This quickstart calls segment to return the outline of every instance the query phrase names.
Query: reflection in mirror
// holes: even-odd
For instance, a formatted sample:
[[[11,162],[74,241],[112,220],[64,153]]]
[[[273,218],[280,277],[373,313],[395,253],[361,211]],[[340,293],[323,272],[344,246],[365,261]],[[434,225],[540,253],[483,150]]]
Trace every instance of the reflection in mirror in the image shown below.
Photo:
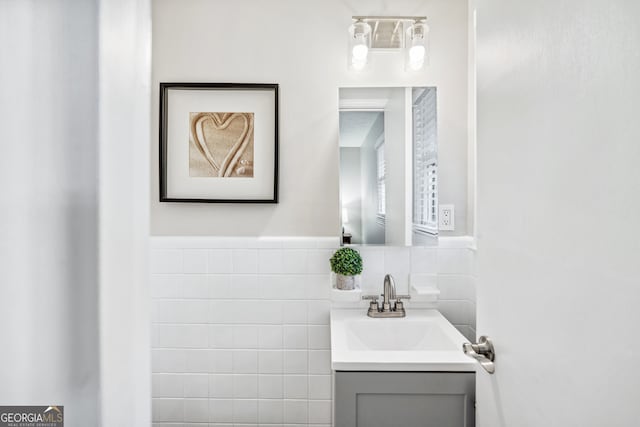
[[[437,171],[437,139],[436,88],[431,87],[417,88],[340,88],[340,170],[341,232],[343,244],[378,245],[437,245],[438,224]]]
[[[386,211],[385,196],[385,168],[384,111],[348,111],[340,111],[340,183],[343,235],[346,243],[361,244],[385,244],[385,215]]]

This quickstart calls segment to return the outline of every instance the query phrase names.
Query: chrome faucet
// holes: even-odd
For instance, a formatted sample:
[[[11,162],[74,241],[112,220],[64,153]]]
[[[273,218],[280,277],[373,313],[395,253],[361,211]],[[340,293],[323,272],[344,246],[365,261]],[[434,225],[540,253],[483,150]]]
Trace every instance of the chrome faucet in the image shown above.
[[[387,274],[384,279],[383,292],[380,296],[384,297],[381,305],[378,304],[379,295],[367,295],[362,297],[363,300],[371,300],[367,314],[370,317],[378,318],[405,317],[406,313],[401,299],[410,299],[410,295],[396,295],[395,283],[391,275]],[[393,308],[392,305],[392,300],[396,300],[393,303]]]
[[[396,295],[395,282],[391,275],[387,274],[384,279],[383,290],[383,311],[390,311],[390,299],[396,299]]]

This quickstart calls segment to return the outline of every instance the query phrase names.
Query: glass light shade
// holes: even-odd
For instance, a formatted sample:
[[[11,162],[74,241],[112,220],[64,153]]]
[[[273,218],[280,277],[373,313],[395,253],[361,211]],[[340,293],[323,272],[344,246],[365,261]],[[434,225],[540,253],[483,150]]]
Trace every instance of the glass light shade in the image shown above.
[[[364,69],[367,63],[370,45],[371,45],[371,27],[366,22],[360,21],[355,21],[349,28],[349,38],[348,61],[349,67],[356,70],[360,70]]]
[[[406,29],[405,36],[405,70],[416,71],[422,69],[427,61],[427,51],[429,28],[424,22],[415,22]]]

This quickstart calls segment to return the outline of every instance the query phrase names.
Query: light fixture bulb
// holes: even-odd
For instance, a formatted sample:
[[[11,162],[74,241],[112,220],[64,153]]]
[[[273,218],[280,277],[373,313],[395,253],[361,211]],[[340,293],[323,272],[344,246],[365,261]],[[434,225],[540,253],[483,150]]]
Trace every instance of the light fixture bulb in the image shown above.
[[[362,60],[358,60],[354,58],[353,57],[352,63],[352,65],[351,63],[353,69],[359,71],[364,69],[366,65],[366,59]]]
[[[354,46],[353,45],[352,53],[354,61],[366,61],[368,53],[368,47],[364,44],[358,44]]]
[[[408,66],[410,70],[414,71],[418,71],[419,70],[423,67],[424,63],[424,61],[418,61],[414,62],[409,62]]]
[[[413,70],[417,70],[421,69],[424,64],[425,54],[426,50],[423,45],[417,45],[410,48],[409,53],[409,67]]]
[[[421,45],[416,45],[412,47],[411,47],[409,51],[410,61],[413,62],[420,62],[424,61],[425,53],[426,51],[425,46]]]

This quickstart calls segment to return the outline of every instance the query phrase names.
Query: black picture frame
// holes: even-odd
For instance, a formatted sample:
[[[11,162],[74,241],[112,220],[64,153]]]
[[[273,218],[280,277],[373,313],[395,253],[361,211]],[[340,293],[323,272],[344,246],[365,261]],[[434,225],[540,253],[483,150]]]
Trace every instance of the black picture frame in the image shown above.
[[[185,83],[161,82],[159,86],[160,93],[159,98],[160,109],[159,132],[159,202],[195,203],[234,203],[257,204],[273,204],[278,203],[279,131],[279,85],[272,83],[268,84],[260,83],[195,83],[191,82]],[[227,91],[272,91],[274,99],[274,117],[273,142],[274,158],[273,171],[274,177],[272,194],[264,198],[203,198],[168,196],[167,191],[167,166],[169,161],[168,154],[168,138],[169,96],[169,92],[176,89],[182,90]]]

